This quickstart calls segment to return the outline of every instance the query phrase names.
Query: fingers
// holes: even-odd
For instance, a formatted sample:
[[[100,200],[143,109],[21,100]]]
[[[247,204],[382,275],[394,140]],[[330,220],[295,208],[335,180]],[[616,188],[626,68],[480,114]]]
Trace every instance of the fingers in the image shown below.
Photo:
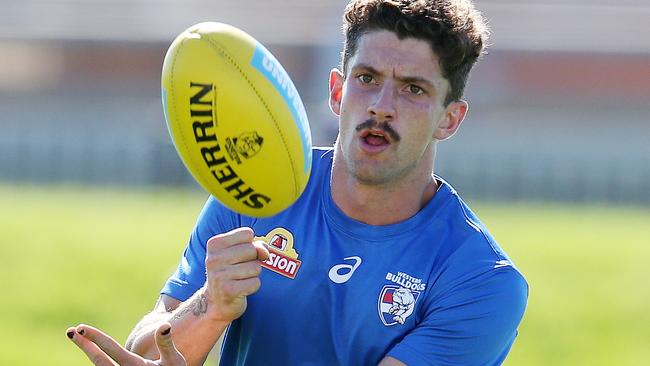
[[[251,243],[254,238],[254,233],[252,229],[248,227],[242,227],[230,231],[226,233],[219,234],[214,236],[208,240],[208,246],[213,246],[217,248],[229,247],[230,246],[241,243]]]
[[[119,343],[110,336],[98,329],[88,325],[80,325],[76,327],[77,335],[75,338],[85,338],[99,347],[103,352],[109,356],[119,364],[124,365],[139,360],[139,357],[123,348]]]
[[[247,296],[252,294],[258,291],[261,286],[261,282],[258,276],[253,278],[250,278],[236,281],[236,285],[233,287],[236,289],[234,292],[242,295]]]
[[[258,254],[256,246],[252,243],[241,243],[226,247],[221,247],[216,245],[212,245],[208,242],[206,261],[206,266],[223,266],[257,260]]]
[[[269,257],[268,245],[262,240],[254,240],[254,234],[251,228],[243,227],[231,231],[227,233],[216,235],[209,239],[207,243],[207,256],[212,257],[222,264],[233,264],[257,259],[266,261]]]
[[[81,335],[77,333],[77,330],[73,327],[66,329],[66,334],[72,341],[76,345],[84,352],[92,363],[97,366],[115,366],[115,364],[108,355],[104,352],[95,344]]]
[[[183,356],[174,345],[171,330],[171,325],[168,323],[163,323],[156,329],[155,336],[155,340],[160,356],[160,362],[161,366],[183,366],[187,364]]]
[[[258,277],[261,272],[262,268],[261,264],[257,261],[251,261],[247,262],[231,265],[229,270],[227,274],[227,279],[238,280],[242,280],[251,278]],[[226,277],[225,275],[222,277]]]
[[[213,287],[209,289],[217,295],[224,302],[230,302],[231,299],[249,295],[257,291],[260,287],[261,283],[259,277],[261,270],[261,265],[256,261],[231,265],[227,268],[208,272],[208,284]]]

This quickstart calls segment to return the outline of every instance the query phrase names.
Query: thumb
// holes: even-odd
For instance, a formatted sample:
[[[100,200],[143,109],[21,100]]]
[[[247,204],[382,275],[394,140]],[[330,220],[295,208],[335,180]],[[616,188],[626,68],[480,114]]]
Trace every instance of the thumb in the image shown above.
[[[270,254],[267,243],[261,240],[256,240],[252,242],[255,247],[257,252],[257,259],[264,261],[270,258]]]
[[[160,356],[160,366],[186,366],[186,362],[183,356],[174,345],[171,330],[171,326],[169,323],[165,322],[156,329],[155,336],[155,340]]]

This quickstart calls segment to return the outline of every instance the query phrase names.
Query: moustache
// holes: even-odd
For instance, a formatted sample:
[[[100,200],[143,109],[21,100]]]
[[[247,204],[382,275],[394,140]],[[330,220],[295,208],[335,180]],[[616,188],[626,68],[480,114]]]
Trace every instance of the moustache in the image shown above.
[[[391,140],[396,142],[400,141],[401,138],[397,132],[386,122],[382,122],[380,123],[375,120],[370,118],[356,127],[355,130],[358,132],[365,129],[376,128],[381,130],[390,136]]]

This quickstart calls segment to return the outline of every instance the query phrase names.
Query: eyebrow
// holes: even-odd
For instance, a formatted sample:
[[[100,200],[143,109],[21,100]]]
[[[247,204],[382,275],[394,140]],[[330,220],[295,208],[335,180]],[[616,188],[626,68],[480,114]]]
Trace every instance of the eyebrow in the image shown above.
[[[425,78],[417,76],[401,76],[395,78],[404,83],[408,83],[423,84],[433,89],[437,89],[434,83]],[[380,71],[371,66],[366,64],[361,63],[354,66],[351,71],[367,70],[369,72],[376,75],[384,75]]]

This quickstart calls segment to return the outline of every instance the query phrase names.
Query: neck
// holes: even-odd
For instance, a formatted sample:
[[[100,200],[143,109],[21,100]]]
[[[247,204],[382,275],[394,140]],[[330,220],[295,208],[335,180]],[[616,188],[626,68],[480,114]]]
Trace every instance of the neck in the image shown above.
[[[349,172],[339,151],[337,150],[334,157],[331,179],[331,191],[334,202],[349,218],[374,226],[394,224],[405,220],[413,216],[431,200],[436,192],[438,185],[433,175],[433,153],[430,161],[423,162],[424,167],[416,167],[409,174],[381,185],[361,183],[353,176]]]

